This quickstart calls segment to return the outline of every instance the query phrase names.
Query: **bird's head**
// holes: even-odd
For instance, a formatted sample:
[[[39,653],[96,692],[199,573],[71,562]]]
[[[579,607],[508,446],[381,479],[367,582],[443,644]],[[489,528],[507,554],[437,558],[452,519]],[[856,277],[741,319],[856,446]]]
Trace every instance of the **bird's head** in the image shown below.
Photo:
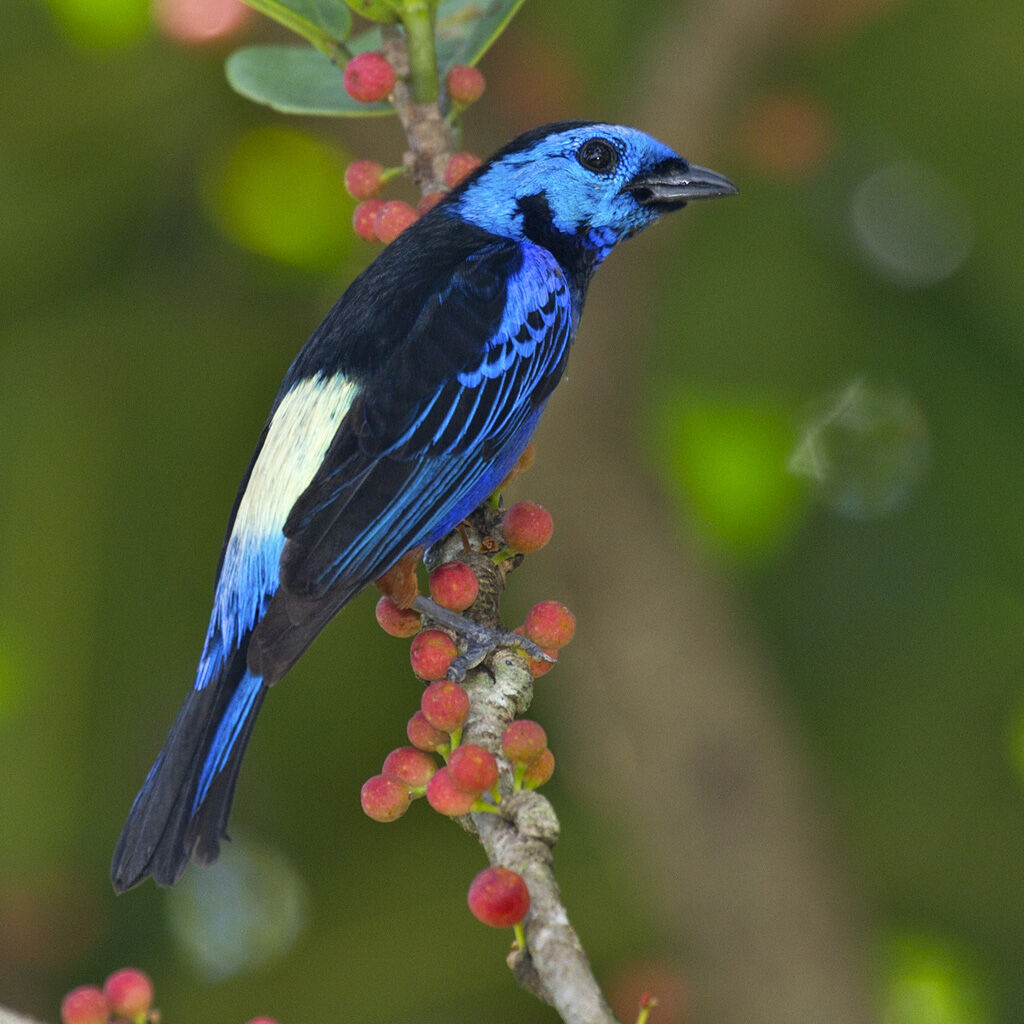
[[[638,232],[665,213],[683,207],[690,201],[737,193],[736,187],[720,174],[688,163],[669,147],[637,129],[594,122],[562,122],[529,131],[500,150],[451,196],[452,204],[462,217],[491,232],[511,237],[525,237],[560,254],[577,250],[597,264],[617,242]]]

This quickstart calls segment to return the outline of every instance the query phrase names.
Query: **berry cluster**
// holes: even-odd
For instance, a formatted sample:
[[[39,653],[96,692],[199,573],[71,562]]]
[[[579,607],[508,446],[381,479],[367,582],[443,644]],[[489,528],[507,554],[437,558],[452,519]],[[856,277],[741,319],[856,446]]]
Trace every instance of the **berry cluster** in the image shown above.
[[[158,1020],[158,1012],[152,1009],[154,992],[152,982],[144,972],[134,968],[123,968],[111,974],[104,983],[102,989],[93,985],[81,985],[67,993],[61,1003],[61,1017],[63,1024],[106,1024],[110,1021],[143,1024]]]
[[[358,236],[367,241],[388,244],[444,197],[442,191],[425,195],[415,207],[402,200],[385,200],[379,197],[387,182],[402,173],[401,167],[387,169],[375,161],[360,159],[347,166],[344,178],[346,190],[359,202],[353,216],[353,229]],[[388,99],[395,87],[397,78],[395,69],[381,52],[366,52],[353,57],[344,67],[344,85],[349,95],[360,103],[373,103]],[[453,106],[458,112],[479,99],[485,88],[484,76],[476,67],[456,66],[450,69],[446,77],[446,87]],[[447,187],[452,189],[482,163],[477,156],[467,151],[453,154],[445,167],[444,178]]]

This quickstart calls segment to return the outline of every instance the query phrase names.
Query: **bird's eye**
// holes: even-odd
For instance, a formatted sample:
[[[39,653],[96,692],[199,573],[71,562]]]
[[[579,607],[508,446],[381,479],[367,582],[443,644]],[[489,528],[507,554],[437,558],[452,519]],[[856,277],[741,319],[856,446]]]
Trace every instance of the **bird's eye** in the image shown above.
[[[614,171],[618,163],[618,152],[610,142],[602,138],[592,138],[584,142],[578,150],[576,155],[580,164],[588,170],[601,174],[608,174]]]

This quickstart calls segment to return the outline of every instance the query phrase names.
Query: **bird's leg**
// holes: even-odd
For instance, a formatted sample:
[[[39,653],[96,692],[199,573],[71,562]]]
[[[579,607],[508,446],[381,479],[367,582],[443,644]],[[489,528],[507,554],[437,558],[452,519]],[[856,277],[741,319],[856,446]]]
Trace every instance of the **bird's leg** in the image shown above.
[[[400,608],[405,609],[412,607],[418,595],[418,583],[416,567],[425,550],[422,546],[410,550],[404,555],[383,576],[374,582],[379,590]]]
[[[465,641],[466,651],[452,661],[447,677],[452,681],[461,682],[469,670],[477,666],[494,650],[501,647],[513,647],[523,650],[532,660],[553,661],[535,642],[522,635],[478,623],[465,616],[440,606],[430,598],[420,595],[413,600],[411,607],[423,615],[452,630]]]

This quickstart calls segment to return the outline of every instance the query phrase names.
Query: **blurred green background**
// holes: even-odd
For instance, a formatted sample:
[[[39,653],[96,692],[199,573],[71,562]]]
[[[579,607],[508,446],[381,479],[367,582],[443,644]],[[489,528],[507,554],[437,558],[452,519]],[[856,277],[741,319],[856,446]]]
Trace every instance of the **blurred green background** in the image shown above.
[[[366,594],[331,626],[269,703],[246,759],[233,820],[238,839],[221,864],[166,894],[148,886],[116,900],[107,881],[108,858],[127,809],[191,679],[208,615],[213,570],[234,491],[284,369],[311,329],[374,250],[352,237],[340,169],[355,154],[393,163],[401,142],[396,123],[288,119],[233,95],[223,79],[223,58],[240,40],[277,37],[267,26],[209,5],[139,0],[6,0],[0,37],[5,94],[0,109],[0,843],[0,1002],[54,1021],[62,992],[129,962],[152,973],[165,1021],[244,1021],[260,1012],[295,1021],[552,1021],[555,1015],[518,990],[502,964],[507,936],[484,931],[464,909],[464,890],[484,859],[474,842],[419,806],[389,829],[360,816],[357,789],[401,736],[418,696],[402,644],[379,633]],[[1024,457],[1024,243],[1019,212],[1024,202],[1024,36],[1018,0],[996,0],[975,11],[951,2],[800,0],[778,15],[755,58],[745,60],[704,152],[665,139],[741,184],[742,197],[678,217],[627,247],[638,273],[607,266],[594,282],[607,304],[642,309],[645,335],[618,346],[621,367],[643,366],[621,442],[654,475],[680,540],[727,592],[741,627],[773,666],[777,701],[863,931],[865,981],[877,1019],[896,1024],[1000,1024],[1024,1019]],[[674,4],[640,3],[528,4],[483,64],[490,90],[466,121],[466,147],[485,153],[518,131],[564,115],[629,119],[631,90]],[[634,891],[629,848],[606,840],[601,814],[564,787],[573,764],[561,760],[551,790],[566,835],[555,856],[569,907],[603,979],[635,996],[647,976],[666,1003],[653,1024],[703,1018],[687,968],[687,922],[653,927]],[[585,706],[588,685],[569,652],[544,683]],[[594,502],[567,484],[542,496],[558,522],[562,504]],[[539,696],[537,710],[557,745],[564,706]],[[514,582],[519,607],[537,599],[528,567]],[[695,22],[717,13],[710,0],[692,9]],[[574,360],[588,360],[586,317]]]

